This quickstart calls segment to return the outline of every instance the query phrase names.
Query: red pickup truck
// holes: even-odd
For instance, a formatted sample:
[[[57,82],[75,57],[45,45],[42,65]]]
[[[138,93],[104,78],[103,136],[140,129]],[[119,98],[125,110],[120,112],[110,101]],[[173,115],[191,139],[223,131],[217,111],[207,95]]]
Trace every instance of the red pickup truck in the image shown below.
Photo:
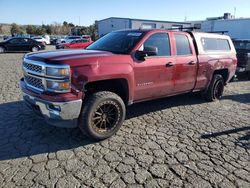
[[[125,119],[126,106],[135,103],[184,93],[200,91],[208,101],[219,100],[222,96],[224,87],[235,74],[237,63],[235,48],[229,36],[224,35],[194,32],[187,32],[164,30],[128,30],[112,32],[101,38],[92,44],[85,50],[68,50],[32,53],[25,55],[23,62],[24,77],[20,82],[25,103],[46,120],[50,124],[62,127],[78,127],[89,136],[98,140],[108,138],[117,132]]]

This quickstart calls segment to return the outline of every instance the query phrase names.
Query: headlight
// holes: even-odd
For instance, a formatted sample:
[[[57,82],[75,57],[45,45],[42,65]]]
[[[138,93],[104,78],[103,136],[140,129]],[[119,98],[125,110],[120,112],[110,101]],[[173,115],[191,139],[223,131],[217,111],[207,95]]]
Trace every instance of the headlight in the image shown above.
[[[47,90],[54,92],[66,92],[70,90],[70,85],[71,87],[70,81],[60,81],[62,82],[54,81],[47,81]]]
[[[46,74],[47,76],[58,77],[69,77],[70,75],[70,69],[68,68],[59,68],[51,67],[47,67],[46,70]]]
[[[250,53],[247,53],[247,57],[249,57],[250,59]]]

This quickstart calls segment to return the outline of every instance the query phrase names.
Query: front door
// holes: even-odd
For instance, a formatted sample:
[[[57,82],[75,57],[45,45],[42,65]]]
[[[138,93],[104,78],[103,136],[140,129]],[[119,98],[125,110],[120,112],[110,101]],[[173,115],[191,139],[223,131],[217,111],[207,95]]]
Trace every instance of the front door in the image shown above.
[[[162,96],[167,95],[172,93],[174,88],[173,75],[174,65],[173,67],[174,61],[174,57],[171,56],[171,52],[169,36],[167,32],[161,32],[150,35],[148,38],[140,48],[141,52],[146,47],[154,47],[158,50],[157,55],[145,57],[145,61],[135,61],[134,69],[135,83],[135,88],[134,99],[135,101],[146,100],[152,98],[156,98]]]

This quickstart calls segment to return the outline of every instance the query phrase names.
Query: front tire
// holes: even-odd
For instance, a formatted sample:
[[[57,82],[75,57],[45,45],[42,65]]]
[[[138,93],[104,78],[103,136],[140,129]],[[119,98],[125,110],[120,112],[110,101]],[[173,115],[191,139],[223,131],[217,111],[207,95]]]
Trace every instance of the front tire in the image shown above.
[[[96,140],[102,140],[110,137],[116,133],[119,130],[125,119],[126,111],[125,105],[122,99],[116,94],[111,92],[106,91],[102,91],[93,94],[86,98],[86,100],[83,106],[79,121],[79,128],[88,136]]]
[[[221,98],[223,94],[225,84],[222,75],[218,74],[215,74],[213,77],[213,78],[206,92],[205,91],[205,96],[204,96],[206,100],[210,102],[215,101],[221,99]]]

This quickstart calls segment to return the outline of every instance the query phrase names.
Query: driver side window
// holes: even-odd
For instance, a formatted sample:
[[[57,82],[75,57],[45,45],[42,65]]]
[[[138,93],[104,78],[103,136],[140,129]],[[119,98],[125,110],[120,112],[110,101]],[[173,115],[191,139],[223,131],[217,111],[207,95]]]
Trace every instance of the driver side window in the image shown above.
[[[144,50],[146,46],[147,47],[155,47],[157,50],[157,55],[155,56],[170,56],[170,46],[169,37],[167,33],[157,33],[152,35],[146,40],[141,48],[141,50]]]

